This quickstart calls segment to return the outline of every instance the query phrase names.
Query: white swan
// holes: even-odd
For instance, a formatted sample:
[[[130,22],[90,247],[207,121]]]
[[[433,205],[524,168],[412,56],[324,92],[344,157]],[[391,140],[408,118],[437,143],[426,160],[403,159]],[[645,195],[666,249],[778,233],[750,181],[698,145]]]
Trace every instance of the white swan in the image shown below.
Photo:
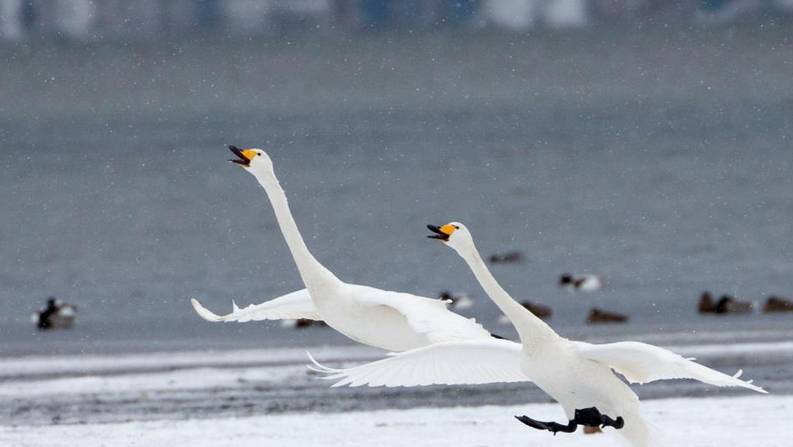
[[[394,355],[382,360],[346,369],[327,368],[314,361],[313,369],[327,374],[326,379],[338,381],[333,385],[406,386],[440,384],[481,383],[503,381],[531,380],[540,388],[562,405],[569,420],[568,424],[535,421],[525,415],[517,418],[533,428],[553,431],[574,431],[577,425],[608,425],[621,428],[617,431],[635,446],[649,445],[649,430],[639,413],[639,399],[631,389],[613,373],[617,372],[631,383],[644,383],[665,379],[691,378],[713,385],[742,387],[764,393],[763,389],[737,378],[740,374],[729,376],[691,361],[662,348],[640,342],[624,342],[596,345],[568,340],[560,336],[548,325],[509,296],[491,274],[478,252],[467,227],[455,222],[440,227],[428,226],[436,234],[431,237],[441,240],[452,248],[465,260],[488,295],[509,318],[517,330],[523,345],[516,349],[515,344],[507,341],[480,346],[475,342],[453,342],[438,344]],[[517,354],[521,356],[520,367],[516,370],[513,358]]]
[[[443,301],[364,286],[344,283],[315,259],[306,246],[289,209],[286,196],[274,173],[272,161],[262,149],[241,150],[233,146],[228,147],[239,158],[233,161],[255,176],[271,201],[276,217],[306,288],[263,303],[240,309],[235,303],[231,314],[219,316],[204,308],[196,299],[192,299],[193,307],[200,316],[209,321],[239,321],[290,319],[304,318],[325,321],[328,325],[357,342],[392,351],[403,351],[440,342],[463,340],[482,340],[486,343],[497,341],[478,323],[449,311]]]

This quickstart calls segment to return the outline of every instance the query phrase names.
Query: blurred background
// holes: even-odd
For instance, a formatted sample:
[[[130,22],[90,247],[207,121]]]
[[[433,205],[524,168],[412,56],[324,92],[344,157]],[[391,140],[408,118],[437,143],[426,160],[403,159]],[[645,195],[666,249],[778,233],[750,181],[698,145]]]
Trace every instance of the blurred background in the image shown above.
[[[38,381],[3,385],[26,398],[0,404],[0,422],[74,422],[339,409],[524,402],[528,395],[514,386],[335,393],[304,373],[304,348],[332,347],[338,359],[375,358],[381,353],[345,351],[353,343],[326,327],[297,328],[276,323],[209,324],[194,314],[188,299],[195,296],[216,313],[230,312],[232,299],[245,306],[303,288],[263,190],[250,175],[228,162],[227,144],[268,150],[298,223],[314,255],[345,281],[434,297],[446,290],[463,299],[457,310],[501,335],[514,335],[461,260],[447,248],[426,238],[426,224],[466,222],[497,278],[514,297],[549,309],[548,322],[563,335],[597,341],[629,338],[676,346],[786,341],[793,335],[792,312],[763,312],[768,297],[793,297],[793,0],[261,0],[0,0],[0,359],[0,380],[67,377],[144,369],[152,374],[176,368],[179,375],[144,397],[30,398],[48,388]],[[773,391],[790,390],[792,352],[753,348],[728,355],[701,348],[686,351],[725,371],[748,366],[747,375]],[[70,330],[38,330],[32,320],[50,295],[75,307]],[[596,275],[603,286],[589,292],[559,286],[561,274]],[[287,373],[227,372],[241,358],[251,365],[289,364]],[[202,376],[216,394],[181,394],[172,387]],[[646,388],[657,396],[706,393],[707,387]],[[209,349],[216,354],[192,356],[133,357],[139,351],[189,352]],[[129,357],[71,364],[75,355],[126,353]],[[217,351],[264,347],[264,354],[218,355]],[[724,306],[697,306],[704,290]],[[221,370],[177,369],[221,363]],[[592,309],[615,318],[592,322]]]
[[[637,26],[650,25],[726,24],[749,19],[777,20],[793,12],[792,0],[454,0],[144,0],[133,2],[114,0],[3,0],[0,4],[2,35],[6,40],[24,40],[34,38],[55,38],[79,40],[117,39],[148,40],[195,34],[223,36],[276,36],[290,31],[329,34],[370,30],[379,31],[426,32],[449,28],[466,30],[492,28],[520,31],[542,28],[549,29],[623,25]]]
[[[793,129],[793,3],[786,1],[517,0],[471,1],[304,0],[300,1],[198,0],[121,2],[110,0],[3,0],[0,4],[0,118],[2,227],[0,249],[0,352],[11,353],[157,349],[191,346],[270,346],[346,340],[330,331],[292,331],[270,323],[213,326],[196,318],[187,299],[197,297],[216,312],[230,311],[230,302],[256,303],[303,287],[262,190],[249,175],[227,163],[225,144],[263,147],[271,153],[301,229],[318,257],[344,280],[434,297],[444,290],[470,295],[474,306],[460,312],[476,317],[495,331],[509,333],[463,263],[450,251],[425,239],[425,224],[461,220],[471,228],[483,254],[519,252],[521,262],[493,266],[496,275],[515,296],[551,307],[553,325],[569,335],[609,333],[684,334],[741,330],[765,336],[790,330],[790,316],[701,317],[695,310],[702,290],[758,304],[768,295],[793,295],[791,136]],[[78,306],[74,330],[56,333],[37,332],[29,319],[49,295]],[[564,272],[597,274],[605,287],[588,295],[560,289],[557,278]],[[584,320],[593,306],[630,317],[626,324],[585,328]]]

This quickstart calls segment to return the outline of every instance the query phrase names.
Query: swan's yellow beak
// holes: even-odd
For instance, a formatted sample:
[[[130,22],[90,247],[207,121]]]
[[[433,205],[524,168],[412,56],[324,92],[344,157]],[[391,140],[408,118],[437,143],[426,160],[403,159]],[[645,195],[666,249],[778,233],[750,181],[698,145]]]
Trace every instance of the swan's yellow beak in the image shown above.
[[[438,239],[444,241],[448,241],[452,233],[456,230],[455,225],[447,224],[439,227],[434,225],[427,225],[427,228],[435,234],[426,236],[429,238]]]
[[[236,155],[239,159],[230,159],[229,161],[240,165],[244,167],[249,167],[250,162],[257,153],[252,149],[248,149],[242,150],[235,146],[229,145],[228,147],[230,151]]]

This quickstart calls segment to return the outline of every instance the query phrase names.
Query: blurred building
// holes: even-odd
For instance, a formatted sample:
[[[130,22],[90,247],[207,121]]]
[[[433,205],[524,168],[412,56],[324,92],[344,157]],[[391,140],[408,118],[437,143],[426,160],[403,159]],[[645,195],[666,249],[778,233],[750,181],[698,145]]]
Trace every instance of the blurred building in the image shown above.
[[[590,20],[590,10],[591,2],[587,0],[485,0],[482,6],[482,13],[485,23],[506,29],[523,30],[540,25],[556,28],[577,27],[587,26]]]
[[[26,36],[28,26],[27,21],[29,20],[28,13],[28,9],[22,0],[0,0],[0,38],[7,40],[20,40]]]
[[[522,31],[535,27],[568,28],[617,21],[637,21],[662,18],[665,22],[677,20],[698,23],[731,21],[755,13],[789,13],[793,8],[793,0],[135,0],[0,0],[0,38],[11,41],[40,38],[81,40],[104,39],[146,40],[194,34],[217,34],[223,36],[252,36],[304,30],[319,32],[383,31],[396,30],[409,32],[447,27],[491,27]]]

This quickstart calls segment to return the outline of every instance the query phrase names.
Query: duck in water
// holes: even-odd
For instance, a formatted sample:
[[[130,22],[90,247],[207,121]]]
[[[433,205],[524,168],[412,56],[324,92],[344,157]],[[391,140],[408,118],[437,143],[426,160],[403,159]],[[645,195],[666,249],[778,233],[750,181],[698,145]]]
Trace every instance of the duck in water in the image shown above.
[[[567,289],[573,291],[593,292],[598,290],[602,287],[602,283],[599,277],[591,274],[575,275],[567,273],[563,273],[560,277],[558,282],[559,286]]]
[[[54,297],[48,297],[46,306],[32,315],[32,320],[39,330],[60,329],[72,328],[76,315],[76,306],[64,302]]]

